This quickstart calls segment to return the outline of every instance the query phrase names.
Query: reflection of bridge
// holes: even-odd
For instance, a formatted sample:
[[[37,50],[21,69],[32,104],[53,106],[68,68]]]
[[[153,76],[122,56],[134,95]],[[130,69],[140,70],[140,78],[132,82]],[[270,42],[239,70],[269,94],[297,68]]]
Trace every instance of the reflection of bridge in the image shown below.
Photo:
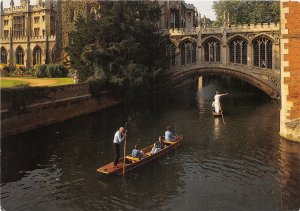
[[[174,85],[190,78],[207,74],[219,74],[232,76],[245,81],[257,87],[269,95],[274,98],[278,98],[280,94],[280,59],[279,36],[279,25],[275,24],[260,24],[258,25],[225,26],[220,28],[195,28],[191,30],[181,29],[171,29],[166,33],[170,33],[172,40],[172,44],[168,46],[167,53],[170,59],[168,61],[169,71],[171,75],[172,83]]]

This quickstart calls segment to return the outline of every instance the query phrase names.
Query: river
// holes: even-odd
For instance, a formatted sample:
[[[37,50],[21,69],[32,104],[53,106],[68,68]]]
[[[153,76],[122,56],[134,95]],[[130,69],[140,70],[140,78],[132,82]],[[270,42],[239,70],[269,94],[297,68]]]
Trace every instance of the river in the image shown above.
[[[195,85],[182,87],[174,91],[173,97],[153,108],[147,106],[133,109],[123,105],[70,120],[7,138],[1,141],[1,205],[4,210],[170,210],[288,210],[300,208],[300,145],[279,138],[279,116],[280,104],[252,87],[230,78],[213,78],[204,80],[204,86],[199,88]],[[110,177],[98,174],[95,169],[113,160],[112,138],[118,127],[128,121],[128,151],[138,142],[142,147],[151,144],[163,133],[166,126],[171,125],[177,134],[183,134],[185,138],[184,144],[173,152],[162,158],[127,174],[125,178],[119,177]],[[221,118],[213,118],[211,112],[211,101],[216,90],[229,92],[229,95],[221,98],[224,109],[225,125]]]

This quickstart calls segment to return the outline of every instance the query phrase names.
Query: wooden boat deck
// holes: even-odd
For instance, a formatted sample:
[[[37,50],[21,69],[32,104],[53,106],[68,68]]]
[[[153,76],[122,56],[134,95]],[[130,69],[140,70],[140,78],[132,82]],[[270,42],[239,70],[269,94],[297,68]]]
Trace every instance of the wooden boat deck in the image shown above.
[[[125,158],[125,172],[129,171],[137,167],[145,164],[167,153],[175,148],[181,144],[183,140],[183,137],[179,137],[172,141],[173,142],[164,141],[165,143],[165,148],[158,152],[153,155],[151,155],[151,150],[153,146],[153,144],[142,149],[141,150],[145,153],[145,157],[141,159],[132,157],[131,155],[127,155]],[[124,158],[120,158],[119,162],[117,166],[116,165],[115,167],[113,162],[111,162],[97,169],[97,173],[98,172],[109,175],[114,174],[118,175],[122,174],[123,170],[123,164]]]

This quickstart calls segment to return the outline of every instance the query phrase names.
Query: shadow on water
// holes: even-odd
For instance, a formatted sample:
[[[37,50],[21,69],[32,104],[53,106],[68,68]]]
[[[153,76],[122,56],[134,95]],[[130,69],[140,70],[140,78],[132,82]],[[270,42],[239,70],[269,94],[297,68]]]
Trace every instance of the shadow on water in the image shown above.
[[[270,99],[264,94],[252,87],[230,78],[204,78],[202,88],[192,84],[171,91],[157,100],[156,107],[148,103],[128,106],[123,105],[70,120],[15,136],[2,140],[1,153],[1,203],[3,208],[9,210],[106,210],[110,209],[179,210],[279,210],[296,209],[300,207],[300,170],[300,146],[281,139],[278,134],[279,128],[279,103]],[[161,135],[167,125],[171,125],[177,134],[184,134],[186,140],[181,147],[164,157],[127,174],[126,178],[105,176],[96,173],[97,168],[111,161],[113,157],[112,138],[118,127],[128,121],[128,153],[137,142],[142,146],[150,145]],[[224,110],[225,125],[220,118],[213,118],[210,109],[215,90],[231,93],[221,98]]]

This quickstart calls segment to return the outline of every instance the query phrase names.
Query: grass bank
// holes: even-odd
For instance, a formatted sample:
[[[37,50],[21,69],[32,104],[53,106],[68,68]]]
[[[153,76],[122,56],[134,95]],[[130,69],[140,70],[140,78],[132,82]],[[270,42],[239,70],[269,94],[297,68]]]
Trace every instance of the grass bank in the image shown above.
[[[32,78],[12,77],[1,77],[0,80],[0,88],[7,88],[14,87],[20,85],[28,85],[34,87],[53,86],[59,86],[64,85],[73,84],[73,79],[71,78]]]

